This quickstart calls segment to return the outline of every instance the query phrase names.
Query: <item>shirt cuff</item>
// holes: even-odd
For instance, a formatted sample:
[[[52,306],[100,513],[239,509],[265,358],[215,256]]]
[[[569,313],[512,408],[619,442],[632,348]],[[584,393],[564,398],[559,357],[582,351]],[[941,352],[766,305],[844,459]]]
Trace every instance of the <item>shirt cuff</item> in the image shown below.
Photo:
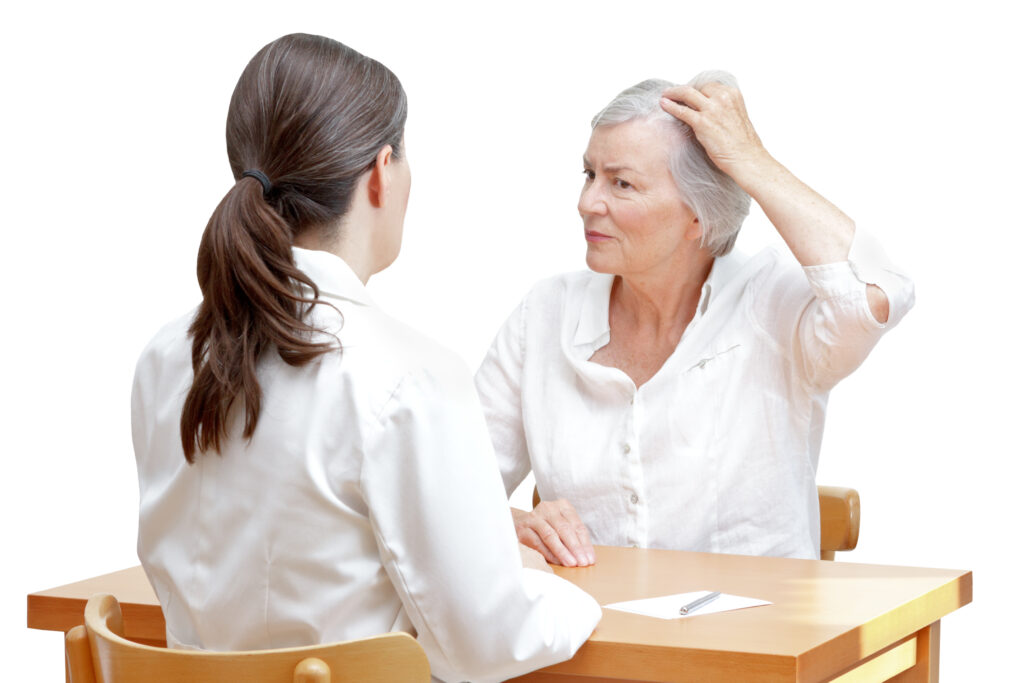
[[[848,258],[852,272],[859,281],[865,284],[873,284],[881,288],[891,300],[896,295],[905,289],[905,283],[909,280],[903,271],[891,262],[878,240],[870,233],[860,229],[856,229]]]
[[[863,301],[863,310],[867,312],[871,322],[881,327],[888,327],[898,322],[914,303],[913,286],[908,276],[890,261],[878,241],[870,233],[858,228],[855,232],[847,261],[804,267],[804,272],[816,297],[823,299],[846,299],[850,301]],[[876,285],[885,293],[889,303],[889,319],[885,324],[877,323],[871,315],[867,306],[866,286],[870,284]]]
[[[842,261],[833,263],[802,267],[815,296],[825,300],[849,297],[859,291],[863,292],[865,288],[865,283],[859,279],[851,261]]]

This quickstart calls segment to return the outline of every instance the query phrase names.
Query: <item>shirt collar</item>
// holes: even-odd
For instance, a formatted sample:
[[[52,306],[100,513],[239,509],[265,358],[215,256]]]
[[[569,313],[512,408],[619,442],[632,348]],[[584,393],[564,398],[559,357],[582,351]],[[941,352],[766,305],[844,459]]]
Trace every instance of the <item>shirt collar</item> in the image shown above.
[[[701,298],[697,307],[697,315],[704,315],[715,297],[719,295],[727,283],[731,281],[740,269],[746,258],[734,250],[725,255],[715,258],[710,272],[703,286]]]
[[[326,251],[310,250],[293,246],[292,253],[296,267],[307,275],[317,286],[321,296],[341,298],[365,305],[374,305],[363,283],[347,263],[339,257]]]
[[[583,303],[573,342],[575,346],[592,344],[610,332],[608,317],[610,294],[615,275],[608,274],[595,274],[588,282],[584,294]]]
[[[610,334],[608,311],[611,290],[615,275],[608,274],[596,274],[588,283],[584,296],[581,313],[573,341],[574,346],[593,344]],[[697,308],[697,317],[701,316],[705,313],[715,297],[736,274],[744,261],[744,257],[734,251],[724,256],[715,258],[710,272],[702,288],[702,293]]]

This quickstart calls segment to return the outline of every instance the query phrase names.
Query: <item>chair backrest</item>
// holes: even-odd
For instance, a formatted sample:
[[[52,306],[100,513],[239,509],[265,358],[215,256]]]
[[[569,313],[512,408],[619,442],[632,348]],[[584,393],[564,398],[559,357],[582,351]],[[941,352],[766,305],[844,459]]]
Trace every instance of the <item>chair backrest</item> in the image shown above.
[[[858,492],[853,488],[818,486],[818,491],[821,525],[821,559],[834,560],[836,551],[848,551],[856,548],[859,538],[860,516],[860,500]]]
[[[228,681],[255,683],[426,683],[430,680],[429,666],[423,648],[406,633],[391,633],[347,642],[306,647],[245,652],[216,652],[175,650],[138,644],[123,638],[123,624],[120,606],[112,595],[103,594],[90,597],[85,609],[85,625],[75,627],[66,635],[66,649],[70,683],[167,683],[185,681],[192,683],[220,683]]]
[[[817,486],[821,523],[821,560],[835,560],[835,551],[849,551],[856,547],[859,537],[860,513],[860,501],[858,492],[853,488]],[[533,493],[533,506],[537,506],[541,500],[536,486]]]

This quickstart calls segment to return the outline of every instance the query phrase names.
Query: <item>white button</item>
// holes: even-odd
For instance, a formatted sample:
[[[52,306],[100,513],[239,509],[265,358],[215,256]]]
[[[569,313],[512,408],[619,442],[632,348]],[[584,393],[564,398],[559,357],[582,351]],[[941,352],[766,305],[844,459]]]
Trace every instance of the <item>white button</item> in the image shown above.
[[[631,447],[628,443],[623,446],[623,452],[628,455],[631,451]]]
[[[635,401],[635,397],[631,397],[630,400],[630,405],[634,405]]]
[[[630,497],[630,501],[633,505],[638,503],[638,498],[637,494],[633,493]]]

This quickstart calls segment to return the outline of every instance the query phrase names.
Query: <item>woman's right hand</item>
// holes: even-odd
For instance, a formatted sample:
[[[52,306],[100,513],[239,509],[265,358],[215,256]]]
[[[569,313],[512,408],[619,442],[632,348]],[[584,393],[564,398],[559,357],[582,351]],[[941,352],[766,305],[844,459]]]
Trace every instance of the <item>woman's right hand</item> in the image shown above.
[[[531,512],[512,508],[512,515],[519,542],[524,545],[541,553],[549,563],[570,567],[592,565],[595,561],[594,549],[589,537],[589,532],[570,503],[565,498],[554,501],[542,501]]]

